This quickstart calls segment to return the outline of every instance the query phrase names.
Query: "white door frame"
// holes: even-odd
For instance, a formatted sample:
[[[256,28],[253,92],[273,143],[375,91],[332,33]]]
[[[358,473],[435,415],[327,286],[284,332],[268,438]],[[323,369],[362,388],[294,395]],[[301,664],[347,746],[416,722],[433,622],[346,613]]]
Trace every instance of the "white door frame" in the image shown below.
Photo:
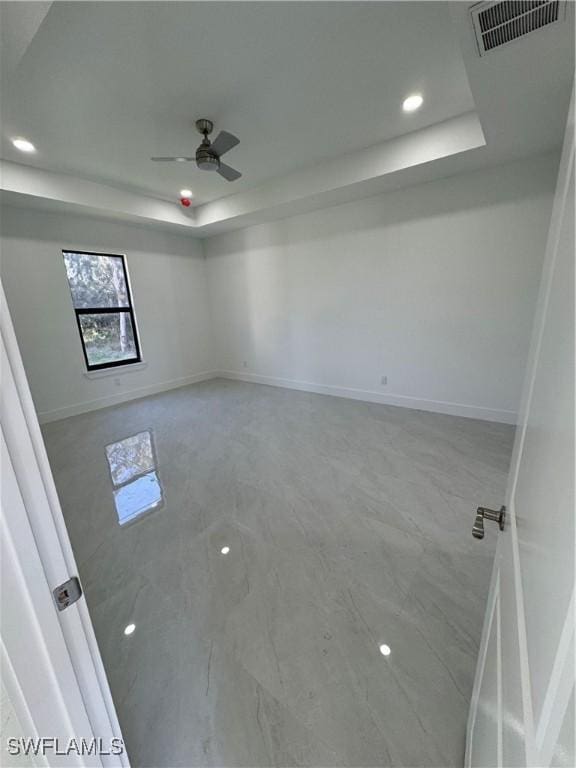
[[[62,512],[4,293],[0,282],[0,316],[2,392],[1,413],[3,444],[3,524],[9,534],[10,573],[16,568],[27,603],[26,609],[35,613],[37,653],[24,655],[10,626],[2,627],[2,650],[7,691],[22,726],[48,727],[52,711],[54,725],[69,721],[68,735],[74,735],[76,727],[79,736],[100,738],[105,745],[122,735],[84,595],[78,602],[61,612],[57,610],[51,595],[52,589],[78,573]],[[129,766],[128,755],[102,755],[95,764],[83,759],[82,765]],[[35,682],[48,684],[44,694],[50,697],[50,708],[29,686]],[[30,566],[37,554],[44,576],[44,584],[38,584],[39,576]],[[38,736],[55,736],[61,731],[56,727],[53,733],[37,732]],[[73,679],[66,672],[66,664],[72,665]],[[59,644],[57,629],[65,641]],[[3,608],[9,608],[4,593]],[[54,657],[67,652],[66,659]],[[12,616],[19,608],[15,601]]]

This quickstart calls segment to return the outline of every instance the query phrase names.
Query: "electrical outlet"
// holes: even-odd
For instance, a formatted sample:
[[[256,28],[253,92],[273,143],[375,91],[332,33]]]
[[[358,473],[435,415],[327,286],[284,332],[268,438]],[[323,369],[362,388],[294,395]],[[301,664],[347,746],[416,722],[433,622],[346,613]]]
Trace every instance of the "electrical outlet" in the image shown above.
[[[382,376],[381,379],[381,384],[384,386],[386,386],[388,382],[387,377],[388,376]]]

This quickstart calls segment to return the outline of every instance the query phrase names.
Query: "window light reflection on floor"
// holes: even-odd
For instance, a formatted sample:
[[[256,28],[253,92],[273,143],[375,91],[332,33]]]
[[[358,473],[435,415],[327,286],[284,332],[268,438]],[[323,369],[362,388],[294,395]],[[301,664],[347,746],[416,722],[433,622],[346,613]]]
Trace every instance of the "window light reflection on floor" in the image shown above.
[[[120,525],[125,525],[146,513],[160,507],[163,500],[162,488],[156,467],[156,462],[151,431],[147,430],[106,446],[106,454],[112,480],[114,501]]]

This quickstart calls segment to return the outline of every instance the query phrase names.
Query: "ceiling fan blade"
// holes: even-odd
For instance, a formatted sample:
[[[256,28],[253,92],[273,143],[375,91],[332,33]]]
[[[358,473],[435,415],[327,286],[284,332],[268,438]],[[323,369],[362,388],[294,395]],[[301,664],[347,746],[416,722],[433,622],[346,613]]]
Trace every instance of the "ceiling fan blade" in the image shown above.
[[[212,151],[219,156],[221,156],[240,143],[240,140],[235,136],[225,131],[220,131],[220,132],[210,147],[211,151]]]
[[[221,162],[217,172],[228,181],[231,182],[239,179],[242,175],[240,172],[227,165]]]
[[[179,162],[190,162],[195,160],[195,157],[174,156],[168,157],[152,157],[151,160],[157,162],[172,162],[170,161]]]

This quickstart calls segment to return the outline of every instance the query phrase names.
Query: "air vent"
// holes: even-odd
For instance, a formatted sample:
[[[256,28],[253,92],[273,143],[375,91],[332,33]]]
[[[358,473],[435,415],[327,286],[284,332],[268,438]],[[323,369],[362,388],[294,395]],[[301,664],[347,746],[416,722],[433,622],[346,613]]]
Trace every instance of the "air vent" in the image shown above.
[[[470,11],[480,55],[484,55],[495,49],[500,48],[519,38],[523,37],[544,27],[564,20],[566,0],[505,0],[498,2],[482,2],[472,7]]]

